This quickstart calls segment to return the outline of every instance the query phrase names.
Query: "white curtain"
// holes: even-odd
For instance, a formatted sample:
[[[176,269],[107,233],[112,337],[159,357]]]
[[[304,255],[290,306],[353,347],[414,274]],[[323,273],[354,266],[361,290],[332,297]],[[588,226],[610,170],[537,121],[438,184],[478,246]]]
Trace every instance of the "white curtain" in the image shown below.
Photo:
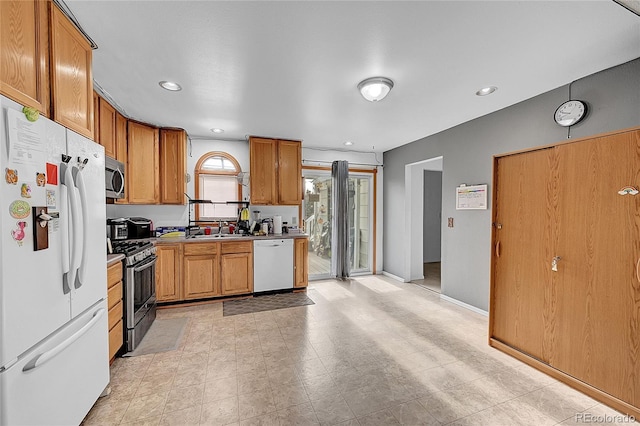
[[[332,276],[336,278],[344,279],[349,277],[350,260],[349,259],[349,223],[348,208],[349,204],[348,193],[348,182],[349,174],[347,161],[334,161],[332,164],[332,219],[331,272]]]

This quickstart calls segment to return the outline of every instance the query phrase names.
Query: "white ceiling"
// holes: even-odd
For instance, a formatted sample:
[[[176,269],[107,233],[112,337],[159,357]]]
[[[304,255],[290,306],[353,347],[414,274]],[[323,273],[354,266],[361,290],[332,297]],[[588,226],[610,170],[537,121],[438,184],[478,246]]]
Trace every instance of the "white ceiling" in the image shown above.
[[[65,0],[83,28],[99,44],[93,59],[94,80],[121,106],[129,117],[159,125],[185,128],[192,138],[213,138],[212,127],[224,128],[223,139],[244,139],[247,134],[304,140],[304,146],[342,148],[348,139],[354,143],[350,150],[386,151],[529,98],[595,72],[640,57],[640,18],[612,1],[292,1],[121,1]],[[387,98],[379,103],[367,103],[355,89],[359,81],[377,75],[390,77],[396,85]],[[178,81],[184,90],[170,93],[157,86],[160,80]],[[487,97],[477,97],[474,92],[487,85],[498,85],[498,91]]]

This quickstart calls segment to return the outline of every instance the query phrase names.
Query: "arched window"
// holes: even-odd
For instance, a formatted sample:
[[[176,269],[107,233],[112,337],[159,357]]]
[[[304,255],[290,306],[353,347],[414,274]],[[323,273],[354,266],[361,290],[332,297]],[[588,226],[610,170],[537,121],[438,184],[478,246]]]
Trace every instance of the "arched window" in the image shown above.
[[[232,204],[223,204],[227,201],[240,201],[242,197],[242,185],[238,182],[242,172],[239,164],[235,158],[227,153],[214,151],[206,153],[198,161],[195,168],[195,191],[198,199],[209,200],[218,204],[196,204],[196,220],[212,221],[223,220],[233,220],[237,219],[238,205]]]

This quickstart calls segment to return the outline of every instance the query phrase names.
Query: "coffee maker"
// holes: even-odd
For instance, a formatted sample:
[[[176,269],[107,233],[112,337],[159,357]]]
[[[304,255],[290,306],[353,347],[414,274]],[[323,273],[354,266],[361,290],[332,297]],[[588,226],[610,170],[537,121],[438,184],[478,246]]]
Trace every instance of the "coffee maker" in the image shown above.
[[[250,234],[249,211],[247,207],[242,207],[238,215],[237,224],[238,227],[237,232],[239,234]]]

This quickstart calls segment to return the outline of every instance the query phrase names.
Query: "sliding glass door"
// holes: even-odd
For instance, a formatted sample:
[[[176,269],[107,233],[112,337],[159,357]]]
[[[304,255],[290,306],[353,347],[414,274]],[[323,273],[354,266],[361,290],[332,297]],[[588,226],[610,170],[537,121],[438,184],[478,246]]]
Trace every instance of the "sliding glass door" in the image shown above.
[[[332,211],[331,189],[332,185],[330,171],[318,170],[303,170],[305,194],[302,209],[305,230],[309,235],[309,279],[321,279],[331,277],[331,238],[333,230],[331,225]],[[354,173],[350,172],[348,185],[349,191],[349,254],[351,274],[359,274],[370,273],[372,268],[373,193],[372,176],[366,173]]]

